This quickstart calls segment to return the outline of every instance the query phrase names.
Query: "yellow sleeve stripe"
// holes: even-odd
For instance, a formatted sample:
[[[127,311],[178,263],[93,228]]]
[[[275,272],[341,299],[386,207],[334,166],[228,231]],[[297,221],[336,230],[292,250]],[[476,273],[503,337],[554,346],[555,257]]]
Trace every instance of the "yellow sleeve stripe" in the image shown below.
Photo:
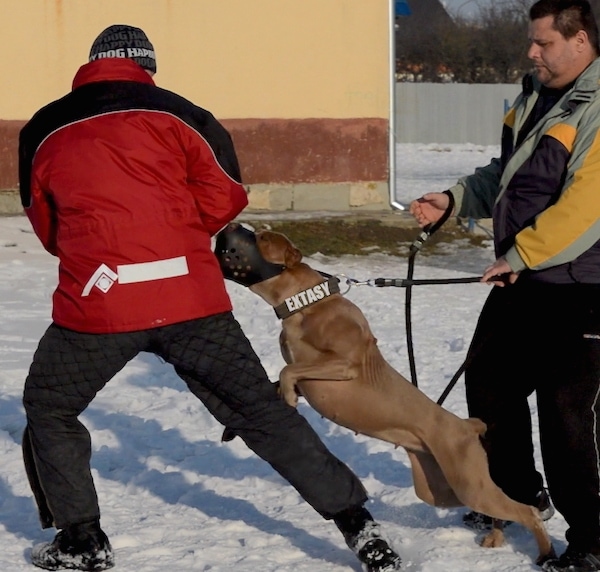
[[[511,108],[505,115],[504,119],[503,121],[506,126],[512,128],[514,127],[515,121],[516,113],[514,108]]]
[[[556,124],[547,131],[545,135],[552,137],[560,142],[567,150],[570,154],[572,151],[577,131],[574,126],[565,124]]]
[[[533,225],[517,234],[515,247],[529,269],[542,269],[572,260],[591,246],[597,238],[597,226],[600,216],[600,135],[598,131],[580,168],[574,173],[572,182],[555,204],[540,214]],[[574,129],[563,126],[557,126],[557,137],[564,138],[568,149],[572,149]]]

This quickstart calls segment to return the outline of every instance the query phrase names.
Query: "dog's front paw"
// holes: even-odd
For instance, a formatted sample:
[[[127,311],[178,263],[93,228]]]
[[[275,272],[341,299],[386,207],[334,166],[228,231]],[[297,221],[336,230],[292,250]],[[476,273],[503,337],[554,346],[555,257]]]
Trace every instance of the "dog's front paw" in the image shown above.
[[[280,387],[280,393],[287,404],[293,407],[297,407],[298,401],[298,394],[296,391],[295,385],[291,390],[283,391],[282,392]]]
[[[279,380],[278,387],[278,391],[280,395],[287,404],[293,407],[297,407],[299,395],[297,385],[294,381],[285,378]]]
[[[480,545],[485,548],[495,548],[503,546],[505,543],[505,539],[503,531],[500,529],[493,528],[492,531],[485,535],[480,541]]]

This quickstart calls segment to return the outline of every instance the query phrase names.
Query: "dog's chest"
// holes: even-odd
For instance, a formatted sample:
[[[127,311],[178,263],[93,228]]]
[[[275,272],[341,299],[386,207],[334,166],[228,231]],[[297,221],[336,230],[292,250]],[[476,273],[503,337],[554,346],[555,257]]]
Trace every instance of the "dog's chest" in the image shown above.
[[[280,348],[283,357],[287,364],[302,362],[311,362],[321,354],[314,346],[303,339],[302,332],[302,328],[294,324],[284,324],[280,336]]]

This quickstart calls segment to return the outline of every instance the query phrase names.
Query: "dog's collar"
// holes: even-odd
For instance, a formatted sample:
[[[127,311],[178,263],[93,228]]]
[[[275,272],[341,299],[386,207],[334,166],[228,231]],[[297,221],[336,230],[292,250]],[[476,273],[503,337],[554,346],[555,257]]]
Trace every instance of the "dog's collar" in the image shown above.
[[[309,306],[314,304],[332,295],[340,292],[338,277],[332,276],[327,280],[307,289],[285,299],[283,303],[274,308],[276,314],[279,319],[285,319]]]

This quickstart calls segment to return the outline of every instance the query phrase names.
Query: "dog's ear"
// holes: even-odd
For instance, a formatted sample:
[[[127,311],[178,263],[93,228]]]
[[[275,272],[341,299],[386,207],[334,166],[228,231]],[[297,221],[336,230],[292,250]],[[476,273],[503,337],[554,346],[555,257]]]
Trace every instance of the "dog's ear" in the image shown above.
[[[285,251],[284,260],[284,265],[288,268],[292,268],[301,262],[302,258],[302,254],[299,249],[292,245],[289,245]]]

